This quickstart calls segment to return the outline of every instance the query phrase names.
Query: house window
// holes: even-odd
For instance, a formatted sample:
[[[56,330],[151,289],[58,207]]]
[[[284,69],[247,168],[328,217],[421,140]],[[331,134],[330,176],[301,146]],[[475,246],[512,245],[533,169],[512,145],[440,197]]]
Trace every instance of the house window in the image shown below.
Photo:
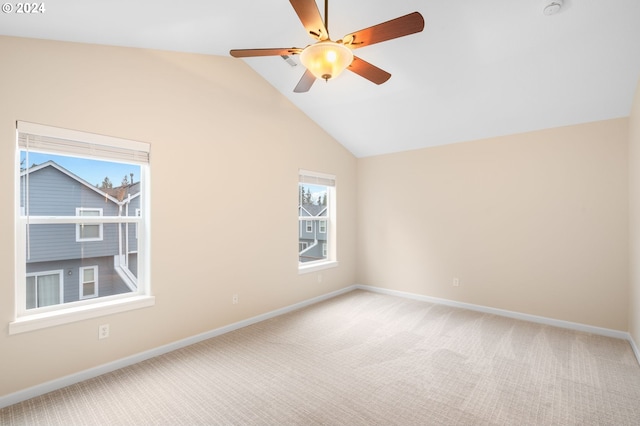
[[[136,241],[139,238],[138,233],[138,224],[135,224],[135,235]],[[135,215],[139,217],[141,215],[141,211],[140,208],[136,208],[135,211]]]
[[[80,295],[80,299],[85,299],[89,298],[98,297],[98,266],[91,266],[89,267],[80,267],[79,271],[80,281],[79,291]]]
[[[76,242],[85,241],[101,241],[103,238],[103,228],[102,223],[98,224],[92,224],[78,223],[76,226]],[[88,216],[102,216],[102,208],[76,208],[76,215],[85,217]]]
[[[16,197],[16,318],[8,325],[11,334],[153,305],[149,281],[149,144],[105,136],[23,122],[17,122]]]
[[[336,181],[335,176],[310,171],[300,170],[299,175],[298,195],[299,229],[299,272],[307,272],[337,266],[336,249],[336,228],[335,224],[336,200]]]
[[[27,274],[26,279],[26,305],[28,309],[43,307],[60,304],[64,298],[62,282],[63,282],[63,270],[40,272]]]

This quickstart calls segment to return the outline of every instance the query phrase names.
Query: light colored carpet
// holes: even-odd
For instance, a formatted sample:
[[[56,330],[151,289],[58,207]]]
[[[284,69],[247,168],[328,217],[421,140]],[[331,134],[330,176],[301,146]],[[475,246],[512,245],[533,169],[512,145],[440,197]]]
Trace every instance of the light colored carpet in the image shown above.
[[[481,313],[363,291],[355,291],[295,312],[274,318],[0,410],[0,425],[181,425],[589,425],[640,425],[640,370],[628,342]]]

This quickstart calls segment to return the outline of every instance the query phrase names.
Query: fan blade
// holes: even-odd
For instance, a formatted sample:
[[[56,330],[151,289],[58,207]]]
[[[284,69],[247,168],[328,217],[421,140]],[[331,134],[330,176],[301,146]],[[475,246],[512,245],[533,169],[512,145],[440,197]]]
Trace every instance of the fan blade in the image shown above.
[[[381,84],[387,81],[391,76],[391,74],[355,56],[351,64],[347,69],[376,84]]]
[[[328,33],[315,0],[289,0],[292,6],[296,12],[300,20],[307,31],[313,38],[320,40],[325,40],[329,38]]]
[[[310,89],[314,82],[315,82],[316,78],[309,70],[306,70],[301,79],[298,83],[294,90],[295,93],[301,93],[306,92]]]
[[[343,43],[353,49],[359,48],[400,37],[420,32],[424,29],[424,19],[419,12],[414,12],[407,15],[349,34],[343,38]]]
[[[265,48],[263,49],[238,49],[230,50],[230,55],[237,58],[249,57],[268,56],[278,56],[298,54],[304,49],[298,48]]]

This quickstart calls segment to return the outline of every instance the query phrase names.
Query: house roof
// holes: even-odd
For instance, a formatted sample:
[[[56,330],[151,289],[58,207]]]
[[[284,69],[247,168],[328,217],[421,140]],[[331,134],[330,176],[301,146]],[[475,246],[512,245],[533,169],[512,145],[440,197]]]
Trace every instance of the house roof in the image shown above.
[[[125,197],[119,199],[119,195],[123,195],[125,189],[134,188],[138,189],[138,193],[135,194],[135,197],[139,195],[139,182],[132,185],[128,185],[125,187],[112,188],[104,191],[71,172],[65,168],[57,164],[55,161],[50,160],[38,165],[34,165],[27,169],[21,172],[21,176],[33,173],[48,167],[55,169],[71,178],[93,191],[108,199],[116,204],[121,204],[121,200]]]
[[[134,182],[136,183],[126,185],[122,185],[117,187],[112,188],[108,188],[104,190],[106,193],[117,199],[121,201],[129,195],[133,198],[138,197],[140,193],[140,182]]]
[[[316,217],[317,216],[321,216],[326,212],[327,206],[314,204],[305,204],[307,203],[300,205],[299,208],[303,210],[305,212],[310,216]],[[304,216],[303,214],[300,215]]]

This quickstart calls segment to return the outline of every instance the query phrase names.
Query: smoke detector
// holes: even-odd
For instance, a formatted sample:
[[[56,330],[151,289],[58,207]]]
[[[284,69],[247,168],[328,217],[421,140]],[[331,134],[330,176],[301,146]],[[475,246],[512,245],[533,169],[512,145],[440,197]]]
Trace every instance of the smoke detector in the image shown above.
[[[544,15],[550,16],[551,15],[558,13],[562,7],[563,3],[563,0],[553,0],[545,6],[543,10]]]

